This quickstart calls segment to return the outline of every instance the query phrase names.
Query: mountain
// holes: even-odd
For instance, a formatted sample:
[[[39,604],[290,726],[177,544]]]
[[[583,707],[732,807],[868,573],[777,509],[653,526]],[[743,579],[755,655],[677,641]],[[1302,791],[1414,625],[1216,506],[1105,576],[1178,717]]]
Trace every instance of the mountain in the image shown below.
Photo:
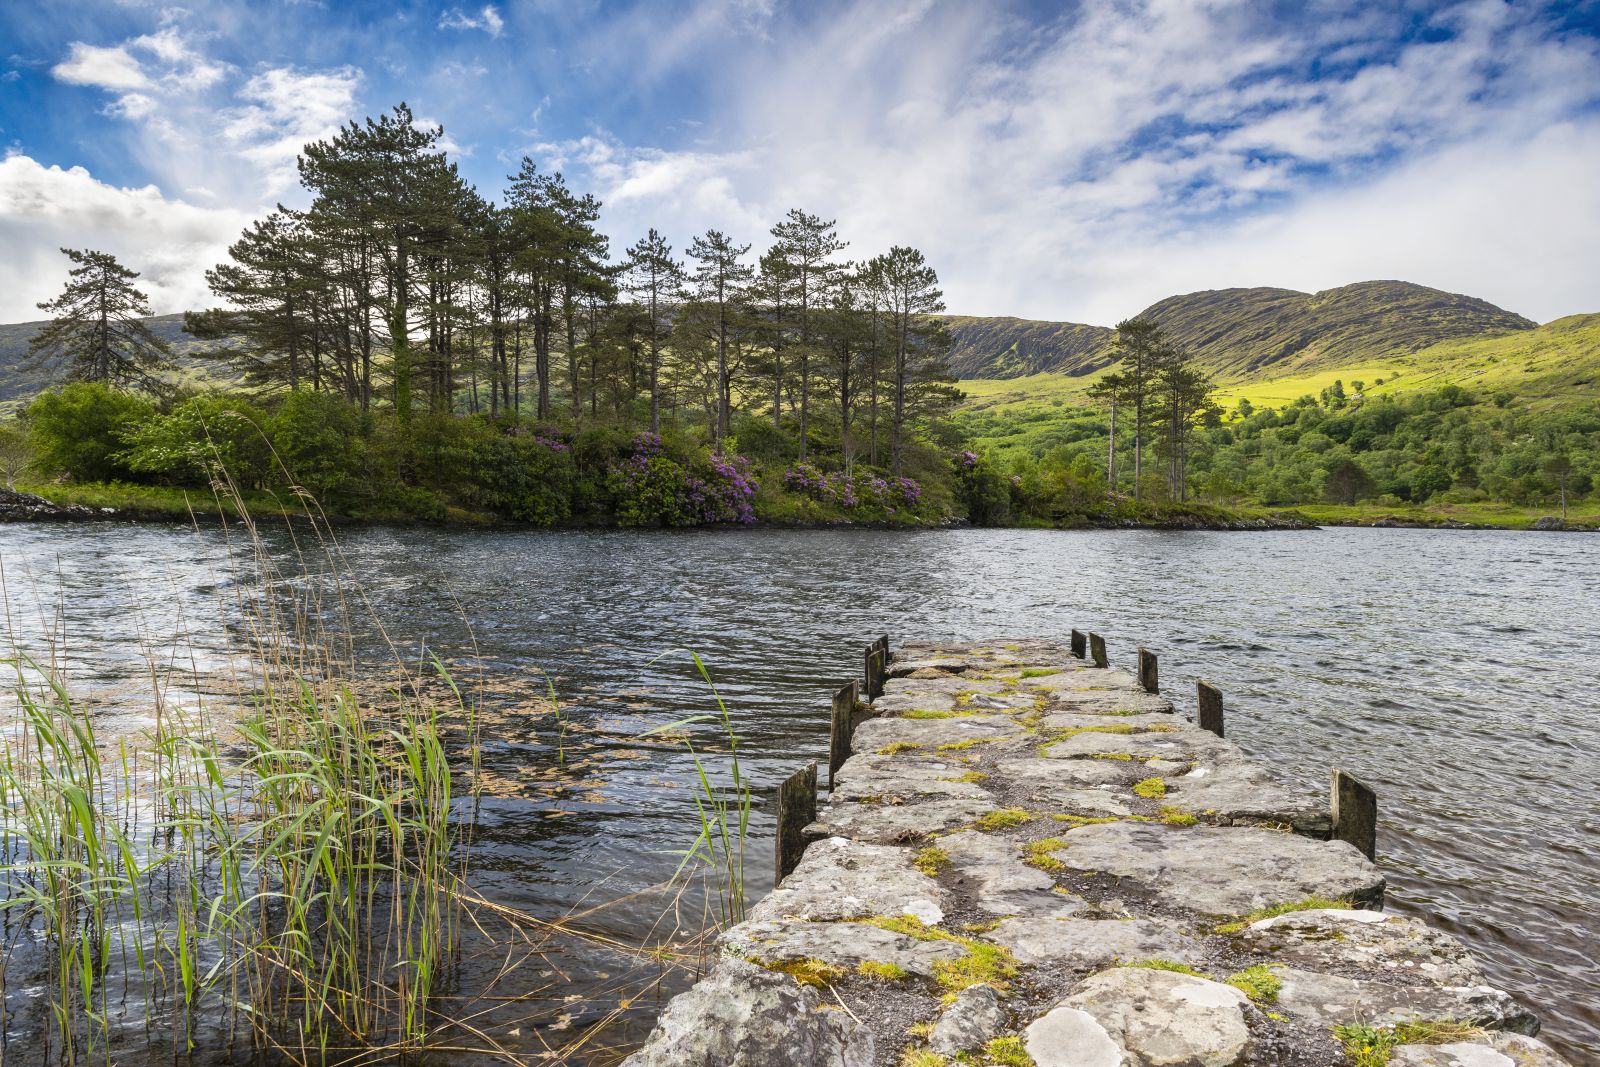
[[[9,408],[51,384],[52,377],[48,370],[23,371],[19,365],[26,359],[30,341],[46,323],[42,321],[0,325],[0,408]],[[195,352],[205,344],[184,331],[182,313],[148,317],[141,319],[156,336],[172,345],[181,378],[214,377],[225,379],[229,372],[224,368],[200,360]]]
[[[1367,281],[1311,294],[1286,289],[1246,288],[1205,291],[1168,297],[1139,313],[1157,322],[1169,338],[1189,349],[1224,382],[1285,375],[1414,352],[1442,342],[1496,336],[1532,329],[1538,324],[1479,299],[1400,281]],[[951,364],[960,378],[1008,379],[1044,372],[1081,376],[1092,373],[1113,361],[1107,348],[1115,331],[1101,327],[1016,319],[949,316],[953,342]]]
[[[1112,361],[1108,346],[1116,331],[1106,327],[1005,317],[944,316],[955,343],[950,360],[951,370],[960,378],[1011,378],[1052,370],[1086,375]]]

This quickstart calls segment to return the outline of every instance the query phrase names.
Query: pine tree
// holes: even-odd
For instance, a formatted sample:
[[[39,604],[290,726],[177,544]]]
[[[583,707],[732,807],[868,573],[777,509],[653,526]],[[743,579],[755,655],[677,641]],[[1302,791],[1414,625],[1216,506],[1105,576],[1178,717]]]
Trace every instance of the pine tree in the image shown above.
[[[628,250],[629,286],[646,313],[646,334],[648,342],[648,376],[650,396],[650,431],[659,434],[661,426],[661,348],[670,334],[670,313],[680,290],[684,269],[671,255],[671,247],[653,227],[647,235]]]
[[[784,220],[773,227],[772,235],[778,240],[768,254],[782,262],[795,287],[799,372],[799,454],[802,459],[807,455],[810,402],[810,380],[812,345],[812,312],[820,294],[825,293],[829,276],[839,267],[828,260],[847,245],[836,236],[836,220],[825,220],[797,209],[791,209]]]
[[[1117,324],[1117,335],[1112,346],[1119,359],[1123,396],[1133,412],[1134,494],[1136,503],[1142,498],[1143,455],[1150,415],[1149,404],[1156,374],[1165,350],[1164,341],[1156,324],[1152,320],[1135,318]]]
[[[730,333],[741,314],[748,287],[754,276],[754,268],[741,261],[752,246],[735,244],[728,236],[713,228],[692,241],[688,254],[699,263],[695,276],[699,300],[713,307],[715,312],[714,326],[716,343],[715,439],[720,442],[729,432],[732,405],[729,348]]]
[[[146,295],[132,284],[141,275],[123,266],[110,253],[61,248],[74,265],[61,295],[36,305],[53,318],[31,341],[25,365],[29,370],[54,366],[66,380],[95,382],[156,392],[165,391],[158,375],[171,359],[170,345],[155,335],[139,317],[152,314]]]
[[[936,327],[925,319],[945,309],[936,271],[928,265],[922,252],[908,247],[895,246],[887,253],[873,258],[868,267],[882,293],[889,322],[892,368],[891,462],[894,475],[902,476],[905,431],[911,387],[915,384],[918,357],[928,349],[929,331]]]

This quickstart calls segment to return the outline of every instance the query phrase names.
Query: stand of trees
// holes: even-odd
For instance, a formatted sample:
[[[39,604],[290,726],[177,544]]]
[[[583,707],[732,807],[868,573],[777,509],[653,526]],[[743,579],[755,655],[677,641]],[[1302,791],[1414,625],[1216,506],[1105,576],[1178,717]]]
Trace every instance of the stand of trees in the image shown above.
[[[495,450],[483,440],[535,438],[569,450],[594,431],[615,432],[601,451],[655,460],[663,435],[676,436],[679,467],[729,462],[742,450],[777,468],[799,462],[839,468],[852,477],[864,459],[870,494],[887,500],[887,478],[949,478],[950,437],[943,418],[960,398],[944,366],[948,346],[936,273],[916,250],[899,246],[861,261],[847,261],[835,222],[795,209],[772,227],[768,250],[752,260],[751,247],[714,228],[690,241],[686,261],[654,228],[616,257],[599,226],[601,203],[525,157],[495,202],[472,187],[440,148],[442,129],[420,126],[405,104],[304,147],[298,171],[311,202],[302,210],[282,206],[250,225],[206,278],[219,306],[185,315],[185,328],[246,387],[229,400],[161,396],[165,349],[137,332],[147,309],[128,272],[103,253],[69,253],[86,264],[52,308],[61,315],[39,342],[62,354],[69,380],[150,391],[156,404],[119,406],[121,451],[106,444],[86,468],[178,483],[199,478],[194,450],[217,449],[219,413],[233,402],[240,419],[313,409],[290,399],[305,393],[348,408],[348,417],[319,402],[318,417],[367,443],[341,453],[354,466],[378,452],[391,459],[378,481],[427,490],[455,504],[472,495],[426,479],[445,451]],[[478,457],[471,478],[496,479],[495,460]]]

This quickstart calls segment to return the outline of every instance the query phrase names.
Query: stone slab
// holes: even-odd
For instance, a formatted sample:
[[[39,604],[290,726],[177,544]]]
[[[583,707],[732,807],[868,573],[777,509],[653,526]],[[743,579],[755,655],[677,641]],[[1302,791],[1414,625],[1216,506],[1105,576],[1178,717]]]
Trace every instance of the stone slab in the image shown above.
[[[719,941],[725,953],[769,963],[812,958],[849,971],[868,961],[895,965],[911,973],[930,979],[935,961],[959,959],[968,952],[956,942],[920,940],[867,923],[837,922],[817,922],[795,919],[764,921],[746,921],[728,930]]]
[[[1486,981],[1478,965],[1460,941],[1417,920],[1375,911],[1312,909],[1261,920],[1239,934],[1241,945],[1250,951],[1267,955],[1277,961],[1312,970],[1348,970],[1404,978],[1409,982],[1454,986],[1482,985]]]
[[[1167,923],[1146,919],[1122,920],[1111,919],[1018,917],[1005,920],[987,937],[1010,950],[1022,964],[1083,971],[1097,970],[1113,964],[1158,958],[1184,963],[1196,962],[1204,957],[1204,945]]]
[[[749,910],[750,920],[790,918],[833,921],[870,916],[910,915],[932,926],[944,916],[944,895],[936,882],[913,867],[909,849],[850,841],[836,838],[813,842],[805,851],[800,863],[782,884]]]
[[[1409,1021],[1450,1020],[1493,1029],[1532,1034],[1538,1031],[1538,1021],[1506,992],[1484,985],[1452,987],[1428,985],[1406,985],[1358,979],[1282,966],[1272,972],[1282,982],[1277,1001],[1277,1009],[1321,1027],[1356,1024],[1383,1026]]]
[[[1056,855],[1071,869],[1115,875],[1158,893],[1170,903],[1212,916],[1240,915],[1265,906],[1316,897],[1347,898],[1358,904],[1381,904],[1385,879],[1376,867],[1351,846],[1341,842],[1314,841],[1296,835],[1255,828],[1170,827],[1152,823],[1121,822],[1076,828],[1066,833],[1067,847]]]

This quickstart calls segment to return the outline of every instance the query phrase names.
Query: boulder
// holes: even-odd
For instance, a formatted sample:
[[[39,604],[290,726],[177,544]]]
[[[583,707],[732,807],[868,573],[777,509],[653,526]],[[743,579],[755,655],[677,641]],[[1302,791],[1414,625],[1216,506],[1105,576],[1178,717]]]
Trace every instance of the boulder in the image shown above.
[[[1127,966],[1104,971],[1085,980],[1063,1002],[1028,1028],[1025,1045],[1039,1067],[1231,1067],[1244,1061],[1251,1039],[1248,998],[1234,987],[1183,973]]]
[[[1408,982],[1455,986],[1485,985],[1484,975],[1460,941],[1415,919],[1366,910],[1315,909],[1288,913],[1254,923],[1239,935],[1242,947],[1281,962],[1313,970],[1353,970],[1379,975],[1401,976]]]
[[[729,954],[766,963],[812,959],[851,971],[864,962],[891,964],[913,974],[931,979],[935,961],[958,959],[968,954],[965,948],[954,941],[920,940],[867,923],[837,922],[816,922],[794,919],[768,921],[745,921],[725,932],[720,939],[721,946]]]
[[[806,849],[797,867],[783,882],[749,911],[750,920],[769,920],[785,918],[831,921],[864,917],[910,915],[932,926],[944,916],[943,895],[936,881],[912,867],[912,853],[908,849],[864,843],[835,838],[814,842]]]
[[[1068,847],[1056,855],[1071,869],[1115,875],[1161,895],[1166,901],[1208,915],[1224,916],[1241,914],[1270,905],[1316,897],[1349,898],[1355,903],[1381,905],[1385,881],[1380,871],[1353,846],[1343,842],[1315,841],[1295,835],[1257,828],[1180,828],[1151,823],[1120,822],[1080,827],[1067,832]]]
[[[1388,1067],[1572,1067],[1543,1042],[1523,1035],[1508,1033],[1491,1033],[1470,1041],[1436,1045],[1401,1045],[1392,1050]]]
[[[843,1012],[825,1009],[817,992],[786,975],[740,960],[726,959],[719,961],[705,978],[670,1002],[644,1045],[624,1061],[624,1067],[851,1067],[871,1067],[876,1045],[870,1032]]]
[[[1121,920],[1111,919],[1018,917],[1005,920],[987,937],[1011,951],[1020,963],[1063,970],[1092,971],[1117,963],[1160,958],[1188,964],[1204,957],[1203,946],[1168,923],[1147,919]]]
[[[1486,985],[1463,986],[1405,985],[1353,978],[1290,967],[1275,967],[1272,972],[1281,982],[1277,1000],[1278,1009],[1321,1028],[1355,1024],[1382,1026],[1411,1021],[1451,1020],[1482,1027],[1533,1035],[1539,1030],[1536,1018],[1505,992]]]
[[[999,993],[991,986],[979,984],[967,988],[958,993],[953,1003],[944,1011],[929,1037],[929,1048],[939,1054],[952,1057],[961,1053],[979,1049],[1001,1032],[1005,1019]]]
[[[858,841],[886,844],[906,844],[918,841],[930,834],[972,822],[984,814],[997,810],[995,802],[983,799],[913,799],[900,804],[841,801],[831,803],[819,815],[818,821],[805,827],[806,837],[843,837]]]

